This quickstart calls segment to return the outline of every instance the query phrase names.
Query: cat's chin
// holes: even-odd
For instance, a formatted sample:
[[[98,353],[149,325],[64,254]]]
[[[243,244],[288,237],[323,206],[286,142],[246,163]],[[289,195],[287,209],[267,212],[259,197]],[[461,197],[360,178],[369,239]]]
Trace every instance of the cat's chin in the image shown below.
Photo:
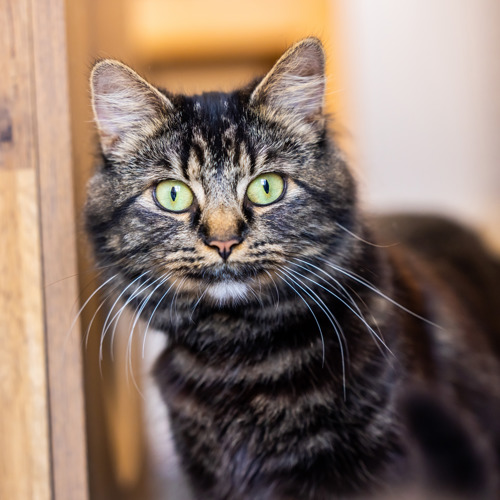
[[[241,282],[230,280],[229,280],[211,284],[207,287],[206,295],[215,302],[220,305],[223,305],[231,303],[241,303],[245,302],[249,291],[249,286]]]

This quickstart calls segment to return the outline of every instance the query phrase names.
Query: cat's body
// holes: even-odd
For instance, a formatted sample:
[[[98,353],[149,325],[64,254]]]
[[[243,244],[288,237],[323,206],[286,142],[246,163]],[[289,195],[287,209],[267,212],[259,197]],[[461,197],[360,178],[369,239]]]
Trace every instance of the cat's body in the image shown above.
[[[301,311],[294,294],[280,298],[279,310],[273,303],[238,312],[200,308],[193,320],[190,311],[191,303],[176,305],[185,321],[177,326],[187,340],[171,344],[159,360],[156,373],[165,400],[169,403],[174,435],[181,436],[180,447],[186,469],[195,477],[200,489],[200,498],[211,498],[208,493],[214,488],[213,498],[282,498],[315,499],[332,498],[332,493],[364,495],[376,491],[380,485],[411,481],[411,476],[404,476],[408,469],[405,429],[398,414],[399,406],[409,391],[424,387],[431,393],[452,403],[458,419],[466,412],[478,417],[475,439],[494,439],[497,449],[500,442],[500,403],[498,366],[491,356],[492,345],[481,334],[498,318],[490,308],[490,321],[481,326],[478,315],[468,315],[469,302],[483,293],[481,289],[466,298],[457,297],[448,281],[450,269],[440,269],[437,273],[402,244],[382,251],[362,243],[362,262],[370,262],[369,270],[355,264],[349,269],[362,276],[405,307],[440,326],[432,325],[403,311],[360,284],[337,276],[356,298],[363,316],[372,319],[393,355],[379,349],[355,314],[331,299],[327,290],[310,291],[334,313],[345,334],[346,381],[345,398],[339,346],[326,315],[317,306],[315,313],[325,340],[321,340],[315,321],[305,305]],[[297,276],[299,284],[290,281],[305,298],[310,298],[303,287],[309,280]],[[468,279],[463,270],[454,268],[455,283]],[[314,280],[323,285],[321,271],[312,268]],[[311,330],[318,334],[310,338],[302,333]],[[377,254],[385,255],[378,263]],[[376,278],[384,275],[382,283]]]
[[[320,43],[309,38],[290,49],[263,80],[235,93],[184,97],[159,92],[122,64],[110,61],[99,62],[93,73],[94,109],[101,136],[104,161],[90,185],[86,221],[100,265],[108,266],[109,278],[151,326],[169,334],[168,346],[156,364],[156,379],[169,408],[176,446],[197,498],[220,500],[326,499],[385,492],[418,479],[408,417],[404,417],[408,397],[417,392],[443,399],[446,412],[485,434],[481,451],[485,464],[493,463],[500,452],[500,369],[498,364],[500,271],[470,234],[441,221],[424,224],[434,235],[406,230],[421,221],[400,219],[385,225],[385,232],[359,214],[354,180],[328,136],[323,112],[324,64]],[[494,494],[495,485],[482,481],[485,496]],[[388,237],[387,228],[395,223],[404,231]],[[462,251],[452,256],[452,240],[461,241]],[[437,242],[436,235],[447,234],[448,250]]]

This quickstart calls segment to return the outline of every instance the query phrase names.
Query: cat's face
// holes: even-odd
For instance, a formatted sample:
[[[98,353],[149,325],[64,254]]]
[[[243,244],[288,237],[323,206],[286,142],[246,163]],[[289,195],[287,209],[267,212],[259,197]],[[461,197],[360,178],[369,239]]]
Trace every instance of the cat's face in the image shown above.
[[[100,265],[108,266],[126,282],[142,275],[161,291],[174,285],[182,293],[223,304],[259,299],[280,281],[280,271],[295,258],[319,255],[332,246],[336,234],[335,217],[345,221],[353,210],[353,190],[351,178],[341,162],[334,157],[327,138],[323,109],[324,83],[324,63],[321,45],[316,40],[308,39],[291,48],[261,82],[246,89],[229,94],[213,93],[190,97],[163,94],[143,80],[130,69],[114,61],[103,61],[95,66],[92,77],[93,104],[105,162],[91,181],[86,213],[87,223]]]

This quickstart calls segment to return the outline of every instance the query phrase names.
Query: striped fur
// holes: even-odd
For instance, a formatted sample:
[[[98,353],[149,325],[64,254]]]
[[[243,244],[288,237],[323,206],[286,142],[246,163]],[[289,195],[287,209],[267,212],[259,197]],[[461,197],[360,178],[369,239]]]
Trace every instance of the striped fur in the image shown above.
[[[401,235],[401,246],[382,248],[368,242],[377,240],[377,229],[359,213],[354,179],[329,136],[324,112],[324,57],[320,42],[311,38],[295,44],[263,79],[231,93],[208,93],[195,96],[173,95],[155,88],[119,62],[100,61],[92,73],[93,104],[102,146],[102,160],[89,186],[85,221],[98,261],[123,299],[139,312],[148,326],[167,332],[170,344],[157,362],[156,377],[170,411],[176,444],[197,498],[210,500],[290,499],[317,500],[374,494],[415,479],[410,435],[401,408],[405,397],[416,387],[441,395],[460,417],[464,412],[490,433],[491,456],[500,449],[500,430],[494,411],[499,408],[500,370],[494,352],[499,333],[497,266],[477,242],[458,259],[442,250],[429,249],[424,226],[419,229],[420,238]],[[161,210],[151,195],[157,183],[169,179],[182,180],[193,190],[195,201],[188,211],[176,214]],[[245,195],[248,184],[259,174],[275,172],[284,177],[287,191],[280,201],[264,207],[252,205]],[[225,262],[208,242],[212,238],[228,239],[235,236],[241,240]],[[455,238],[471,241],[469,233],[443,222],[438,226]],[[468,299],[486,288],[485,281],[492,289],[478,304]],[[455,279],[463,293],[448,285]]]

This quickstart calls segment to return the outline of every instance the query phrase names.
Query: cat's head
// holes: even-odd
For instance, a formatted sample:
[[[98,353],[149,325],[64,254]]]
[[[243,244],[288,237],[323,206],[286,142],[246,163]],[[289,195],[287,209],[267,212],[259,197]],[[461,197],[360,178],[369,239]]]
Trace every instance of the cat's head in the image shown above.
[[[272,287],[283,285],[280,273],[294,258],[308,258],[332,252],[338,238],[335,220],[347,225],[354,208],[354,189],[352,179],[328,138],[324,107],[325,83],[324,52],[318,39],[308,38],[296,44],[283,55],[265,77],[243,89],[229,93],[208,93],[194,96],[174,95],[155,88],[126,66],[116,61],[106,60],[96,63],[91,76],[92,102],[102,150],[102,162],[90,183],[86,214],[87,227],[93,241],[98,263],[125,282],[149,280],[157,286],[159,294],[175,283],[176,292],[224,304],[261,299]]]

